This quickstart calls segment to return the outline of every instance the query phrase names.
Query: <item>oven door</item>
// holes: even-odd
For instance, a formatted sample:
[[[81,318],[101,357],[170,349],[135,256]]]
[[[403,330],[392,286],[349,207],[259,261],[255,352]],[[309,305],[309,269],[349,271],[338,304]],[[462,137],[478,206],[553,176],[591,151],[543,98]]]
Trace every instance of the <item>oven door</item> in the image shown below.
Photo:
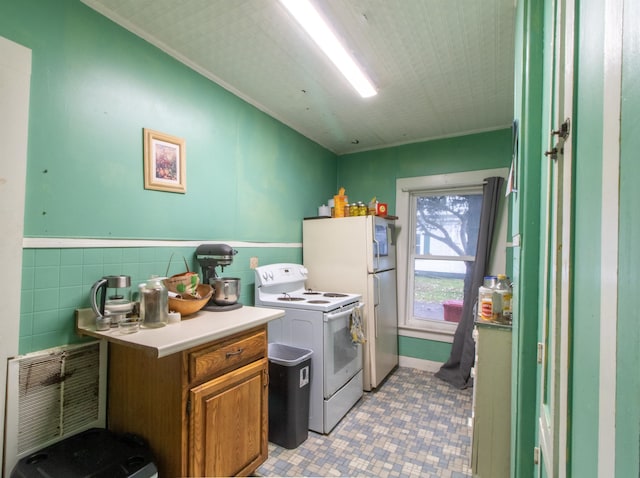
[[[356,307],[363,307],[358,304],[333,312],[329,312],[324,314],[324,388],[324,398],[328,399],[362,369],[362,345],[353,343],[350,332],[350,317]]]

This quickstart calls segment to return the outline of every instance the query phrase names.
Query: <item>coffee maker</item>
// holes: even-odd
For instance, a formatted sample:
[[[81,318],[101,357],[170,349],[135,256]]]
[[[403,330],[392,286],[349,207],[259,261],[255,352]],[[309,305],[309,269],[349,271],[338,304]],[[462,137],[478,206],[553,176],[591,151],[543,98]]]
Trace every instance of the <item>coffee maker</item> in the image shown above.
[[[214,289],[214,293],[204,309],[211,311],[224,311],[233,310],[243,306],[237,302],[237,296],[239,295],[240,279],[234,278],[219,278],[216,272],[216,268],[220,266],[220,271],[224,273],[224,267],[229,266],[233,261],[233,257],[238,251],[226,244],[202,244],[196,248],[195,255],[198,262],[202,270],[202,283],[211,285]]]

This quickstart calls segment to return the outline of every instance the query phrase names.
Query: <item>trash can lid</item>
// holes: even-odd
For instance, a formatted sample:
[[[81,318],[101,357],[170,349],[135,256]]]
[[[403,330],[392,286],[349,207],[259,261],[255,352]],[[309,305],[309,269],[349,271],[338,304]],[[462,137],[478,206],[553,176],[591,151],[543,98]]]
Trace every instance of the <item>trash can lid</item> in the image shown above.
[[[288,366],[294,366],[309,358],[313,353],[313,351],[309,349],[300,348],[279,343],[268,343],[268,356],[269,360],[277,364]]]

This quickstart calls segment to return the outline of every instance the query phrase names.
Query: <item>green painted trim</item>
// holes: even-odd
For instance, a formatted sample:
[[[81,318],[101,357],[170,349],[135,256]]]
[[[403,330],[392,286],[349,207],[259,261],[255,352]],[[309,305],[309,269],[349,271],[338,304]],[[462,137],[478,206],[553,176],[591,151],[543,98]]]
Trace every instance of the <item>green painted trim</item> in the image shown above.
[[[638,185],[640,178],[640,163],[637,158],[640,147],[640,126],[637,119],[640,111],[640,35],[640,3],[636,0],[625,0],[624,5],[624,20],[622,88],[620,180],[618,306],[618,329],[616,387],[616,444],[615,477],[640,477],[640,390],[640,375],[637,368],[640,363],[640,328],[638,324],[638,312],[640,308],[640,295],[636,289],[640,279],[640,224],[637,207],[640,202],[640,189]]]
[[[514,233],[520,233],[521,247],[514,249],[514,304],[512,390],[511,476],[520,477],[534,476],[532,455],[535,444],[537,415],[536,399],[538,376],[536,357],[536,347],[538,332],[538,279],[540,244],[540,185],[541,177],[540,164],[541,152],[542,78],[544,2],[525,0],[517,3],[517,37],[521,39],[520,50],[516,52],[521,69],[516,71],[516,96],[521,99],[515,105],[515,117],[519,124],[519,166],[518,191],[513,206],[517,218]]]

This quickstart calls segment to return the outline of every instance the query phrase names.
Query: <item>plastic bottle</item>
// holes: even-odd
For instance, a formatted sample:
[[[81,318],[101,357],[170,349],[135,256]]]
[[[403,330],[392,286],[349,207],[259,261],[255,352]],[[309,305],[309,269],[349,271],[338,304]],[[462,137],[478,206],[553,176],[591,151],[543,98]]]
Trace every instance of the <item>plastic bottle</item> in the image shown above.
[[[483,286],[480,287],[478,293],[478,318],[482,320],[489,321],[493,321],[493,295],[497,282],[496,276],[485,276]]]
[[[341,187],[339,190],[338,194],[334,196],[334,207],[335,217],[344,217],[344,208],[347,203],[348,205],[348,198],[345,194],[345,188]]]
[[[512,289],[507,276],[503,274],[499,274],[497,277],[497,282],[493,294],[493,309],[492,313],[494,321],[505,324],[510,324],[512,321]]]

